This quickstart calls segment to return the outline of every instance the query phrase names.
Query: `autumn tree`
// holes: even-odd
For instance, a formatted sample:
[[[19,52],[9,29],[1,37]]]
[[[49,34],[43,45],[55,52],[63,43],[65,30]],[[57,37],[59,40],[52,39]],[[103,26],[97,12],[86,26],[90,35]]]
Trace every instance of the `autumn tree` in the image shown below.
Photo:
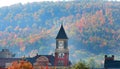
[[[27,61],[21,60],[19,61],[15,61],[11,63],[13,64],[9,67],[7,68],[10,69],[33,69],[33,67],[31,63]]]

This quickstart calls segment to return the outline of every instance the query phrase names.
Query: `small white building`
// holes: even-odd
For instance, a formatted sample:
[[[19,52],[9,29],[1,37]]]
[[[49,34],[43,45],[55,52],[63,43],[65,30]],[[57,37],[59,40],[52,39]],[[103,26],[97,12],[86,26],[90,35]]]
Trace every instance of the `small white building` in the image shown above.
[[[0,51],[0,58],[11,58],[15,57],[15,54],[13,54],[8,50],[10,49],[2,49],[2,51]]]

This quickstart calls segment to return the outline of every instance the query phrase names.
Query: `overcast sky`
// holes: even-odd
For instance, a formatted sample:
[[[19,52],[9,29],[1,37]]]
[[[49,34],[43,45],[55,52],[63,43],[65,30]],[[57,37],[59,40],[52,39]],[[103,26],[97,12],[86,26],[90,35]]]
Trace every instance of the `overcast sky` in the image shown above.
[[[20,3],[24,4],[30,2],[36,2],[49,1],[55,1],[53,2],[58,1],[70,1],[68,0],[0,0],[0,7],[7,6],[9,6],[13,4]],[[120,1],[120,0],[108,0],[111,1]]]
[[[58,1],[69,1],[67,0],[0,0],[0,7],[14,5],[12,4],[20,3],[24,4],[29,2],[29,3],[33,2],[37,2],[48,1],[55,1],[53,2]]]

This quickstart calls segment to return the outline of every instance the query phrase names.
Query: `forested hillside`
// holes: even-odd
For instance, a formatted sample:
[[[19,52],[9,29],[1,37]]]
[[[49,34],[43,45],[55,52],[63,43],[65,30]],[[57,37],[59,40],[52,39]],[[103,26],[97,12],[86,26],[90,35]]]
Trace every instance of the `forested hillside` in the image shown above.
[[[98,1],[89,1],[85,1],[57,2],[37,2],[25,4],[16,4],[11,6],[5,7],[0,8],[0,49],[7,48],[8,48],[14,53],[16,53],[16,57],[20,57],[24,55],[29,56],[33,56],[37,53],[42,54],[50,54],[54,53],[55,45],[55,38],[59,30],[61,24],[63,23],[64,27],[69,38],[70,58],[71,59],[76,58],[75,62],[76,61],[81,59],[86,60],[90,60],[88,59],[92,58],[96,60],[96,62],[104,63],[99,61],[104,59],[104,55],[107,54],[113,54],[118,58],[120,51],[120,23],[120,2],[116,2]]]

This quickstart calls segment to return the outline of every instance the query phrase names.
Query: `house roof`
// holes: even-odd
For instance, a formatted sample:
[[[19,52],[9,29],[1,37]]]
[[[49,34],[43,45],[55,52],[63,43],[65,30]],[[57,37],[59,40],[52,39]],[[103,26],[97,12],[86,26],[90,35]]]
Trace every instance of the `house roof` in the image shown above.
[[[65,32],[63,25],[61,25],[61,27],[57,35],[56,39],[68,39],[68,38]]]

